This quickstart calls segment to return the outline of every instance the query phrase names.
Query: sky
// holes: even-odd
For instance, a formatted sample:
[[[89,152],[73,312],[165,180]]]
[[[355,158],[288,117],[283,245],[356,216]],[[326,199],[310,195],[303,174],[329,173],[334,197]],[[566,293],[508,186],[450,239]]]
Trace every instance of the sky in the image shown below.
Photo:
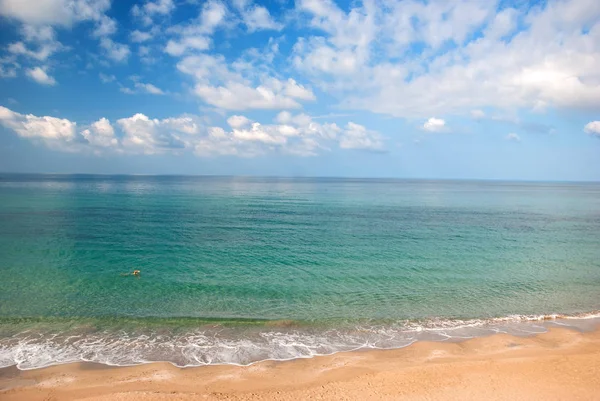
[[[0,172],[131,174],[189,174],[551,180],[600,180],[600,0],[499,1],[449,0],[374,0],[337,2],[325,0],[275,0],[257,3],[250,0],[0,0]]]

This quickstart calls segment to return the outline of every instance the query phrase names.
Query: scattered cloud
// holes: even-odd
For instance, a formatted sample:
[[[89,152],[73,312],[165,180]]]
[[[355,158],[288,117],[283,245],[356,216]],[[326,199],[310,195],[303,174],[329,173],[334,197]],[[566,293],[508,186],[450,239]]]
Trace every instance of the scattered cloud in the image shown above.
[[[344,149],[360,149],[380,151],[383,150],[383,142],[380,134],[374,131],[367,130],[364,126],[350,122],[347,125],[345,130],[340,134],[340,147]]]
[[[183,55],[186,51],[190,49],[197,50],[206,50],[210,48],[211,42],[209,38],[199,35],[201,36],[187,36],[183,37],[178,41],[173,40],[169,40],[165,48],[166,53],[172,56],[179,56]]]
[[[35,25],[54,25],[66,27],[70,27],[75,23],[87,20],[99,21],[107,10],[110,8],[111,0],[0,0],[0,15],[18,20],[26,24]]]
[[[89,128],[82,131],[81,134],[90,145],[103,148],[110,147],[114,147],[118,145],[118,141],[115,135],[115,132],[109,120],[105,118],[101,118],[101,119],[91,124]]]
[[[505,139],[509,141],[516,142],[521,142],[521,139],[519,135],[515,133],[508,133],[510,134],[506,135]]]
[[[221,26],[225,23],[228,14],[228,10],[225,4],[217,0],[208,0],[203,6],[198,18],[187,24],[172,27],[167,31],[178,36],[169,40],[165,48],[166,53],[173,56],[181,56],[189,50],[208,50],[211,45],[211,35]]]
[[[131,14],[143,24],[146,25],[151,25],[153,22],[153,18],[157,16],[164,16],[168,15],[175,9],[175,5],[173,0],[157,0],[153,1],[149,0],[142,5],[136,4],[131,8]]]
[[[196,82],[193,93],[206,103],[221,109],[230,110],[271,109],[295,109],[301,107],[300,101],[314,101],[316,98],[312,90],[298,83],[293,79],[282,80],[265,75],[258,77],[258,84],[251,84],[249,79],[242,74],[245,67],[240,70],[232,70],[222,56],[190,56],[183,59],[178,63],[177,67],[180,71],[193,77]]]
[[[97,37],[101,37],[108,36],[112,35],[117,32],[117,23],[114,19],[110,18],[105,15],[102,15],[97,22],[95,30],[93,32],[92,36]]]
[[[600,73],[597,66],[600,62],[600,3],[594,0],[566,1],[550,1],[541,6],[497,9],[497,2],[453,1],[441,2],[358,2],[345,11],[332,2],[301,0],[296,3],[298,12],[307,17],[316,34],[302,35],[294,45],[292,61],[297,70],[309,77],[314,85],[338,98],[342,107],[408,118],[424,117],[428,114],[462,114],[474,109],[509,109],[520,108],[541,112],[549,108],[570,109],[595,109],[600,102]]]
[[[14,131],[18,136],[36,141],[41,141],[51,148],[64,150],[68,150],[68,145],[76,140],[76,124],[66,119],[62,119],[48,116],[38,117],[30,114],[24,115],[13,111],[0,105],[0,124]]]
[[[230,117],[227,120],[228,125],[233,128],[241,128],[245,126],[247,126],[251,124],[251,120],[250,120],[244,116],[238,115],[234,115]]]
[[[41,84],[51,86],[56,85],[56,81],[53,77],[48,75],[45,67],[34,67],[36,68],[27,69],[26,74],[28,77]]]
[[[16,62],[16,58],[13,56],[9,56],[7,57],[0,57],[0,78],[15,78],[17,75],[17,70],[20,69],[20,64]]]
[[[136,43],[140,43],[145,42],[151,39],[152,39],[153,35],[150,31],[145,31],[135,30],[130,33],[130,38],[132,42]]]
[[[102,38],[100,41],[100,45],[105,51],[107,57],[117,62],[126,62],[130,54],[130,50],[127,45],[115,42],[111,39],[107,38]]]
[[[592,121],[585,125],[584,130],[584,132],[590,135],[600,138],[600,121]]]
[[[57,52],[66,49],[63,45],[56,40],[56,34],[53,28],[49,26],[23,25],[20,30],[22,40],[9,44],[7,48],[8,52],[16,57],[19,56],[39,61],[45,61]]]
[[[440,119],[432,117],[433,118],[430,118],[425,122],[423,126],[423,130],[430,132],[442,132],[446,130],[446,122],[442,119]]]
[[[252,157],[274,152],[299,156],[313,156],[330,150],[331,146],[337,144],[340,149],[384,150],[381,134],[349,121],[343,129],[335,124],[314,122],[311,117],[305,114],[294,115],[287,111],[279,113],[276,124],[262,124],[240,115],[232,116],[227,120],[230,130],[207,125],[207,120],[195,115],[185,115],[163,119],[153,119],[141,113],[117,120],[114,127],[106,117],[77,129],[80,125],[69,120],[46,116],[23,115],[0,105],[0,124],[12,130],[21,137],[42,143],[54,149],[73,152],[151,154],[192,152],[201,157],[225,155]]]
[[[275,22],[268,9],[262,6],[253,4],[249,1],[243,1],[235,1],[234,5],[238,10],[244,23],[246,26],[248,31],[251,32],[262,30],[274,30],[278,31],[284,28],[283,24]]]
[[[154,85],[149,83],[134,82],[134,87],[133,89],[126,87],[120,87],[120,91],[124,93],[133,95],[134,94],[144,93],[148,94],[157,95],[165,95],[166,93],[162,90]]]
[[[481,120],[486,117],[486,116],[485,112],[481,110],[475,109],[476,110],[471,110],[470,114],[473,119],[476,120]]]
[[[115,75],[110,75],[102,73],[99,73],[99,77],[102,82],[103,83],[107,83],[114,82],[116,79]]]

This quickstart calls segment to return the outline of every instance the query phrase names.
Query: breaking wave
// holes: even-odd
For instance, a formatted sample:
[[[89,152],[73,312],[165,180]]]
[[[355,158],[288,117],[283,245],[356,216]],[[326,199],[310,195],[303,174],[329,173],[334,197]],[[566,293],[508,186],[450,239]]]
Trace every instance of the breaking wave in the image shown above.
[[[526,336],[544,332],[550,327],[559,326],[582,330],[592,330],[600,321],[600,310],[590,313],[570,315],[555,314],[543,315],[516,315],[487,319],[430,319],[418,321],[325,325],[313,325],[290,321],[230,324],[204,321],[195,327],[189,324],[179,327],[169,324],[162,326],[154,320],[152,325],[145,324],[144,319],[137,319],[135,326],[100,328],[98,324],[68,322],[61,325],[23,320],[0,322],[0,367],[15,366],[19,369],[26,370],[73,362],[92,362],[115,366],[124,366],[155,362],[168,362],[180,367],[226,364],[247,365],[266,360],[279,361],[317,356],[362,349],[389,349],[405,347],[417,341],[457,341],[499,333]]]

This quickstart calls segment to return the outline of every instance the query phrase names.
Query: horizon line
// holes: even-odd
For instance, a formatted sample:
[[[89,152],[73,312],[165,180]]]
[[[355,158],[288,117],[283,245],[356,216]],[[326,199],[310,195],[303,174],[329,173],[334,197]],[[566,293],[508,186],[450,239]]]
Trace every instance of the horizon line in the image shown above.
[[[366,177],[348,176],[316,176],[308,175],[304,176],[300,175],[246,175],[242,174],[238,175],[234,174],[175,174],[133,173],[71,173],[49,172],[0,172],[0,176],[4,175],[55,176],[88,176],[115,177],[119,176],[124,177],[185,177],[228,178],[275,178],[298,179],[336,179],[359,180],[393,180],[416,181],[482,181],[505,182],[524,182],[567,183],[600,183],[600,180],[573,180],[565,179],[561,180],[545,179],[502,178],[443,178],[421,177],[387,177],[383,176],[379,177],[373,176]]]

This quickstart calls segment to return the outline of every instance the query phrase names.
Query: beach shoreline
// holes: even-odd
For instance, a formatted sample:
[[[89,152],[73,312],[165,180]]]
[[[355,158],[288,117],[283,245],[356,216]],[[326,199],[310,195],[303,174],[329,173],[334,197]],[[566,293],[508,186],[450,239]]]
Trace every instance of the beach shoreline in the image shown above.
[[[154,363],[125,367],[113,367],[92,363],[74,363],[24,371],[12,367],[0,369],[0,400],[102,400],[106,399],[139,400],[235,399],[244,400],[278,399],[282,400],[309,399],[520,399],[566,399],[589,400],[596,399],[600,393],[600,329],[594,331],[586,332],[563,328],[551,328],[548,332],[528,337],[499,334],[456,342],[431,342],[421,341],[401,349],[342,352],[333,355],[287,361],[262,361],[247,367],[227,365],[179,368],[167,363]]]

